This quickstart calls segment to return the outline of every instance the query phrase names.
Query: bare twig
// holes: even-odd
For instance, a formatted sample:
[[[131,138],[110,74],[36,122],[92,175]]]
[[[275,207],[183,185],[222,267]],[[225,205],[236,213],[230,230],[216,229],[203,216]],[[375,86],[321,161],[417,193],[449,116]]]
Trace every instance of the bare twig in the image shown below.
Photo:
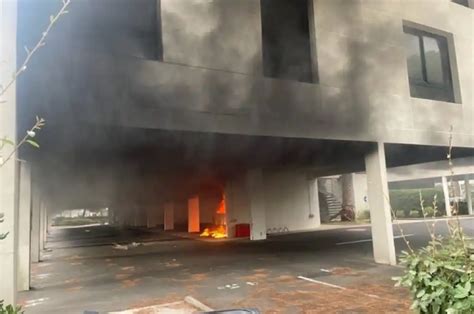
[[[396,216],[395,212],[392,207],[390,201],[389,197],[388,195],[384,195],[387,200],[389,204],[390,210],[395,221],[395,225],[396,225],[400,233],[401,238],[402,238],[407,246],[408,250],[409,248],[410,253],[414,254],[415,252],[406,236],[402,227]]]
[[[45,124],[45,120],[41,118],[36,117],[36,122],[34,126],[29,130],[26,133],[26,134],[20,142],[15,145],[13,149],[6,158],[0,161],[0,168],[2,168],[14,155],[24,143],[29,142],[33,145],[37,146],[36,142],[30,140],[35,136],[35,131],[41,129]]]
[[[453,180],[454,176],[454,169],[452,156],[453,146],[453,128],[452,124],[450,128],[449,147],[447,156],[450,174],[450,180],[449,197],[453,196],[455,199],[455,203],[453,207],[449,201],[449,206],[451,206],[451,210],[454,216],[455,216],[456,226],[451,226],[448,221],[448,227],[452,237],[458,236],[463,246],[463,250],[467,252],[467,247],[465,239],[463,230],[461,224],[458,213],[459,207],[459,200],[455,196],[453,188],[454,184]]]
[[[4,85],[0,85],[0,97],[4,95],[8,89],[12,86],[18,77],[26,70],[29,63],[34,54],[42,47],[46,44],[46,39],[49,33],[53,27],[60,18],[64,14],[68,13],[67,8],[69,5],[71,0],[62,0],[62,6],[56,15],[50,15],[50,21],[47,27],[34,47],[30,50],[25,45],[25,50],[28,54],[22,64],[12,76],[12,78]]]

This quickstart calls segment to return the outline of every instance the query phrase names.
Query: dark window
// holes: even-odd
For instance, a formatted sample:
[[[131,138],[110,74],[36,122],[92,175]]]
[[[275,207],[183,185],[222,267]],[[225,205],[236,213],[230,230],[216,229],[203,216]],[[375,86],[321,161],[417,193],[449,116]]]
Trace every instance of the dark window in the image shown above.
[[[306,82],[311,82],[315,81],[316,75],[313,76],[313,66],[312,64],[310,40],[308,0],[261,0],[262,29],[263,49],[263,67],[264,75],[268,77],[301,81]]]
[[[451,72],[449,60],[448,45],[447,40],[445,37],[418,30],[413,28],[404,27],[407,62],[411,96],[421,98],[454,102]]]
[[[453,2],[466,7],[470,7],[469,4],[469,0],[452,0],[452,2]]]

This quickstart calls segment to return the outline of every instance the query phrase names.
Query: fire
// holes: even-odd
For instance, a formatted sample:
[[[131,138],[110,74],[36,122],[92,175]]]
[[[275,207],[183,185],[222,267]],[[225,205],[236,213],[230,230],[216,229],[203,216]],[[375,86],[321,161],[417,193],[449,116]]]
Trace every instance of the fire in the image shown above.
[[[209,228],[205,228],[203,232],[199,235],[202,237],[211,237],[216,239],[220,239],[228,237],[227,236],[225,221],[226,210],[225,195],[224,196],[223,194],[222,199],[217,207],[214,218],[214,222],[216,226],[211,227]]]
[[[211,228],[205,228],[203,232],[199,235],[202,237],[211,237],[217,239],[225,238],[227,237],[226,230],[226,226],[222,225],[219,226]]]
[[[225,200],[225,196],[224,196],[220,203],[219,204],[219,205],[216,212],[218,214],[225,214],[226,212]]]

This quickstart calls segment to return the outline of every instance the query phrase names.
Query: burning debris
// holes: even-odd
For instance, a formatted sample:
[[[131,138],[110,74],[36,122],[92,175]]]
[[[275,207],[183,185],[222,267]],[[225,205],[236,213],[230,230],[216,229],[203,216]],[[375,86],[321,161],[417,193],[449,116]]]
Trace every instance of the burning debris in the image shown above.
[[[220,225],[220,226],[209,228],[205,228],[203,232],[199,235],[202,237],[211,237],[217,239],[225,238],[227,237],[226,226],[224,225]]]
[[[215,221],[216,225],[212,227],[205,228],[203,232],[199,235],[202,237],[211,237],[215,239],[218,239],[227,238],[227,230],[225,222],[226,222],[226,210],[225,197],[224,195],[218,206],[215,213]]]

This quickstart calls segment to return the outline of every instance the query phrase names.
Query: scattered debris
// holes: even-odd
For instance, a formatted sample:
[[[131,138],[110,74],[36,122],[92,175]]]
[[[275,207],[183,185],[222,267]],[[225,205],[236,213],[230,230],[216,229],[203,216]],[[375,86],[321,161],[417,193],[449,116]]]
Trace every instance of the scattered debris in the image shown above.
[[[123,245],[116,243],[113,244],[113,248],[115,249],[122,250],[129,250],[129,249],[138,247],[143,245],[143,243],[131,242],[133,243]]]
[[[202,311],[213,311],[213,309],[206,305],[202,303],[196,299],[191,296],[186,296],[184,299],[185,302],[197,308]]]
[[[224,286],[218,286],[217,289],[220,290],[229,289],[231,290],[240,288],[240,285],[234,283],[232,284],[228,284]],[[249,284],[248,282],[247,284]]]
[[[173,302],[156,305],[147,306],[145,307],[135,308],[123,311],[119,311],[109,312],[109,314],[140,314],[144,313],[167,314],[189,314],[196,313],[197,308],[194,306],[184,301],[176,301],[178,302]]]
[[[135,267],[133,266],[124,266],[126,267],[121,267],[121,270],[126,271],[134,271],[135,269]]]

